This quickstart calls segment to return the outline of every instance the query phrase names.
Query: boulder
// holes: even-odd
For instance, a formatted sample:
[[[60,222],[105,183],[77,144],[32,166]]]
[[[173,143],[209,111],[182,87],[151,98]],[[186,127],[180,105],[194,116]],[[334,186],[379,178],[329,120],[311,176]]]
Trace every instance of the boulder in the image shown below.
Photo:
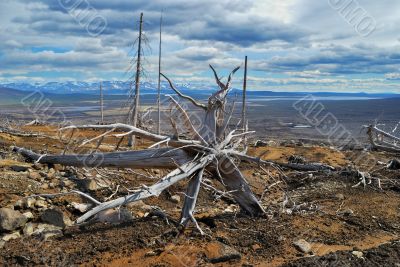
[[[28,219],[18,211],[6,208],[1,208],[0,211],[0,231],[12,231],[18,228],[23,226],[27,221]]]
[[[49,224],[63,228],[72,225],[72,221],[70,219],[64,212],[59,209],[55,208],[51,209],[49,209],[45,210],[41,216],[41,220]]]
[[[21,237],[20,233],[17,231],[9,234],[3,235],[1,239],[6,242],[10,241],[11,240],[17,239]]]

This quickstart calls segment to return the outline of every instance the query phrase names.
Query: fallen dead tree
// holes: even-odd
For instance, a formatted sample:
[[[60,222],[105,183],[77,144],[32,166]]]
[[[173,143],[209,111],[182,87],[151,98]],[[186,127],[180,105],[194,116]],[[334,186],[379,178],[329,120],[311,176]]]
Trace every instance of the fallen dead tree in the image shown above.
[[[190,179],[186,191],[184,205],[182,210],[180,224],[186,226],[189,221],[193,222],[201,232],[193,215],[200,187],[204,184],[202,180],[205,170],[216,178],[239,205],[243,211],[252,216],[258,216],[264,214],[264,209],[250,188],[248,183],[238,167],[238,162],[243,161],[261,165],[276,166],[277,163],[246,155],[244,137],[252,133],[238,129],[228,132],[228,126],[232,117],[232,112],[226,112],[227,95],[230,89],[232,77],[239,67],[235,68],[230,74],[226,83],[222,82],[211,65],[219,89],[209,97],[207,104],[201,103],[177,90],[169,78],[161,74],[168,82],[170,86],[180,98],[190,103],[203,111],[200,125],[194,125],[189,115],[181,105],[174,98],[170,97],[171,105],[179,115],[183,127],[189,134],[189,139],[180,139],[180,134],[177,126],[178,122],[171,115],[170,120],[174,133],[170,135],[160,135],[126,124],[67,126],[59,131],[71,131],[71,138],[76,130],[83,129],[90,129],[103,130],[103,133],[91,139],[85,141],[79,146],[83,146],[97,141],[96,150],[88,154],[42,155],[24,148],[14,147],[15,151],[30,159],[40,163],[57,164],[72,166],[130,168],[134,169],[151,168],[174,169],[152,186],[144,186],[128,195],[104,202],[95,201],[96,206],[77,219],[76,223],[82,223],[99,213],[107,209],[119,207],[128,203],[154,196],[159,196],[165,189],[178,182],[185,179]],[[119,139],[115,148],[118,149],[123,140],[131,135],[155,142],[146,150],[103,153],[96,152],[105,137],[113,136]],[[308,164],[286,163],[288,164],[278,164],[282,167],[305,171],[334,170],[331,166],[316,163]],[[87,195],[86,197],[93,202],[93,198]],[[79,193],[84,197],[84,193]]]
[[[372,149],[384,151],[394,153],[400,153],[400,145],[399,147],[400,138],[384,131],[380,129],[375,125],[370,125],[368,126],[363,126],[368,129],[367,130],[368,138]]]

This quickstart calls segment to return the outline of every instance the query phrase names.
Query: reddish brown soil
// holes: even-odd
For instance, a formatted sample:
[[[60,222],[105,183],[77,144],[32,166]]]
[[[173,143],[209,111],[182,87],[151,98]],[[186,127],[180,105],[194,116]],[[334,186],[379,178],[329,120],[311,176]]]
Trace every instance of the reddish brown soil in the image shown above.
[[[217,256],[224,243],[241,253],[241,259],[214,265],[221,266],[395,266],[400,262],[400,188],[396,180],[400,180],[400,171],[380,170],[376,174],[393,180],[383,184],[385,191],[379,191],[376,186],[352,187],[358,182],[357,178],[336,173],[301,173],[293,171],[284,171],[287,176],[285,187],[295,204],[302,204],[303,209],[288,214],[281,211],[283,188],[275,187],[261,200],[268,213],[264,218],[250,218],[243,214],[223,211],[232,203],[220,199],[215,200],[209,191],[202,190],[198,201],[196,217],[207,236],[201,236],[195,228],[191,227],[180,233],[171,219],[169,225],[165,220],[154,217],[137,218],[131,222],[118,225],[98,224],[66,229],[63,236],[43,242],[32,237],[9,241],[0,252],[0,265],[35,265],[68,266],[73,265],[98,266],[211,266],[209,259]],[[318,161],[342,168],[347,166],[358,151],[341,152],[327,147],[306,146],[282,147],[272,147],[250,148],[250,155],[260,155],[266,152],[262,158],[285,162],[293,154],[302,156],[311,161]],[[0,207],[11,205],[19,198],[36,193],[57,192],[57,189],[43,190],[35,187],[35,183],[22,174],[11,171],[9,166],[25,161],[19,156],[9,154],[7,160],[0,160]],[[36,125],[28,130],[40,132],[55,138],[23,138],[0,134],[0,149],[10,154],[9,147],[14,144],[40,151],[47,147],[50,152],[60,152],[64,146],[55,137],[55,129]],[[158,198],[146,200],[146,204],[159,206],[175,220],[179,219],[182,202],[176,204],[169,201],[169,195],[178,194],[184,191],[186,183],[182,182],[166,191]],[[255,193],[260,197],[266,187],[274,182],[267,176],[258,174],[259,168],[243,164],[242,168]],[[149,184],[155,182],[140,176],[123,174],[115,178],[117,182],[131,188],[144,183]],[[296,250],[292,243],[300,238],[310,242],[315,256],[307,256]],[[68,196],[53,200],[54,204],[64,208],[66,200],[82,201],[79,197]],[[373,156],[385,162],[394,156],[374,151]],[[112,193],[106,190],[98,190],[94,196],[100,200]],[[363,251],[363,258],[358,258],[352,254],[353,250]],[[82,137],[94,136],[94,132],[84,131]],[[78,215],[68,211],[69,215],[75,219]]]

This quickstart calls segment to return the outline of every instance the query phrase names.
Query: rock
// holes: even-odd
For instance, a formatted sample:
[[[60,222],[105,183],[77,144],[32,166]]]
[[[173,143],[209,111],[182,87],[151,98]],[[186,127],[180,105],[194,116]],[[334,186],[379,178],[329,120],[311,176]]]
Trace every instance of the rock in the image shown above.
[[[51,209],[49,209],[45,210],[41,216],[41,220],[44,222],[63,228],[67,227],[72,225],[72,222],[68,216],[64,214],[64,212],[59,209],[55,208]]]
[[[40,208],[47,208],[48,205],[46,201],[41,199],[39,199],[35,201],[35,207]]]
[[[10,169],[16,172],[24,172],[28,170],[28,167],[19,165],[14,165],[10,167]]]
[[[0,240],[0,249],[3,248],[6,242],[2,240]]]
[[[34,163],[33,168],[37,170],[42,170],[43,169],[43,165],[40,163]]]
[[[29,209],[34,207],[36,200],[33,198],[24,198],[17,201],[14,206],[15,207],[18,209]]]
[[[312,251],[311,245],[305,240],[304,239],[300,239],[294,242],[293,243],[293,244],[297,250],[306,254],[311,253]]]
[[[24,202],[24,208],[25,208],[29,209],[34,207],[36,202],[36,199],[34,198],[26,198]]]
[[[206,249],[206,255],[209,261],[210,262],[214,264],[216,263],[220,263],[229,261],[234,260],[240,260],[241,258],[241,254],[233,248],[224,244],[220,242],[216,242],[208,245]]]
[[[106,210],[99,213],[95,216],[95,219],[100,222],[111,223],[120,223],[129,221],[133,220],[133,217],[131,213],[127,209],[121,208],[120,210],[112,209]]]
[[[263,147],[268,145],[268,143],[264,141],[260,140],[257,140],[254,145],[256,147]]]
[[[346,209],[339,213],[340,215],[349,216],[353,215],[355,213],[350,209]]]
[[[74,209],[82,213],[86,212],[88,210],[92,207],[92,205],[87,203],[80,203],[72,202],[71,205]]]
[[[33,216],[32,212],[28,211],[30,212],[26,212],[22,214],[24,216],[29,220],[34,218],[34,214]]]
[[[54,168],[50,168],[47,174],[46,175],[47,179],[51,179],[55,177],[56,172]]]
[[[1,239],[6,242],[10,241],[11,240],[17,239],[21,237],[20,233],[17,231],[15,232],[14,232],[10,234],[3,235]]]
[[[40,173],[34,171],[30,171],[28,174],[28,178],[35,180],[41,180],[42,176],[41,177]]]
[[[32,235],[34,231],[34,227],[33,223],[27,223],[23,229],[23,234],[26,236],[30,236]]]
[[[224,211],[226,213],[234,213],[236,210],[236,205],[232,204],[228,206]]]
[[[82,179],[84,180],[80,180],[79,182],[82,188],[86,191],[96,191],[98,188],[98,186],[95,180],[91,179]]]
[[[49,188],[49,184],[45,183],[41,185],[41,189],[46,190]]]
[[[400,161],[396,159],[392,159],[394,160],[389,161],[387,165],[387,168],[392,170],[396,170],[400,169]]]
[[[173,195],[170,200],[174,203],[179,203],[180,201],[180,196],[178,195]]]
[[[36,227],[38,228],[31,234],[38,237],[43,240],[47,240],[49,238],[63,235],[62,229],[63,228],[52,225],[46,224],[40,224]]]
[[[356,256],[358,258],[363,258],[363,252],[359,251],[352,251],[352,255]]]
[[[127,208],[134,210],[149,211],[151,211],[153,208],[149,205],[146,204],[141,200],[133,202],[126,204]]]
[[[73,188],[75,184],[74,183],[73,181],[66,179],[62,181],[61,185],[64,187],[69,188]]]
[[[56,171],[62,171],[64,168],[65,167],[59,164],[54,164],[53,167]]]
[[[23,226],[26,223],[28,219],[19,212],[11,209],[5,208],[1,208],[0,211],[0,231],[12,231],[18,228]]]

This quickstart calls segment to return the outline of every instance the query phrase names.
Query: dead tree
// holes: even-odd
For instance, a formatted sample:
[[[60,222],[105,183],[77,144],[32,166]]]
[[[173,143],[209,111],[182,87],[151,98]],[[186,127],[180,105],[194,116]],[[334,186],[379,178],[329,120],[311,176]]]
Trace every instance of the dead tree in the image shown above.
[[[103,124],[104,124],[104,107],[103,102],[104,104],[103,93],[102,82],[100,82],[100,105],[101,119],[100,123]]]
[[[213,67],[210,66],[214,73],[215,79],[219,89],[209,97],[207,103],[201,103],[189,96],[182,93],[177,89],[169,78],[161,74],[168,82],[173,91],[184,101],[188,101],[203,112],[200,126],[193,125],[192,120],[185,110],[174,98],[170,97],[172,104],[181,115],[184,127],[190,134],[189,139],[181,139],[178,132],[177,121],[171,120],[175,133],[169,136],[157,134],[126,124],[67,126],[59,131],[82,129],[89,129],[104,130],[104,133],[85,141],[82,145],[97,142],[97,148],[105,137],[117,132],[114,136],[121,139],[131,135],[152,141],[155,143],[146,150],[105,153],[58,155],[41,155],[27,149],[15,147],[14,150],[37,162],[72,166],[131,168],[135,169],[150,168],[174,169],[152,186],[145,186],[128,195],[102,203],[96,201],[96,206],[78,219],[76,223],[82,223],[102,211],[153,196],[159,196],[163,190],[184,179],[189,179],[184,205],[182,210],[180,223],[185,227],[190,220],[199,228],[193,215],[199,190],[202,185],[202,179],[205,171],[212,174],[214,178],[222,184],[240,206],[242,210],[252,216],[258,216],[264,214],[264,209],[252,191],[248,183],[238,167],[238,162],[242,161],[272,165],[274,163],[246,155],[246,150],[241,150],[245,145],[242,138],[254,132],[244,132],[240,128],[227,133],[227,126],[231,119],[231,114],[226,116],[226,100],[234,74],[240,67],[235,68],[228,77],[226,83],[222,82]],[[301,166],[293,164],[286,167],[297,167],[303,170],[318,170],[329,168],[324,165]]]
[[[140,107],[139,108],[140,102],[140,83],[141,67],[141,63],[142,41],[142,37],[143,17],[143,13],[141,13],[140,17],[138,45],[137,59],[136,61],[137,65],[136,65],[135,86],[135,95],[132,110],[132,116],[131,121],[133,126],[137,128],[138,120],[138,114]],[[129,141],[128,145],[131,146],[134,144],[135,140],[134,136],[132,135],[130,136],[129,137]]]
[[[161,128],[161,106],[160,108],[161,101],[160,96],[161,98],[161,63],[162,43],[162,19],[163,21],[162,12],[160,18],[160,23],[159,42],[159,53],[158,72],[158,82],[157,107],[158,111],[157,130],[157,134],[160,134]]]

